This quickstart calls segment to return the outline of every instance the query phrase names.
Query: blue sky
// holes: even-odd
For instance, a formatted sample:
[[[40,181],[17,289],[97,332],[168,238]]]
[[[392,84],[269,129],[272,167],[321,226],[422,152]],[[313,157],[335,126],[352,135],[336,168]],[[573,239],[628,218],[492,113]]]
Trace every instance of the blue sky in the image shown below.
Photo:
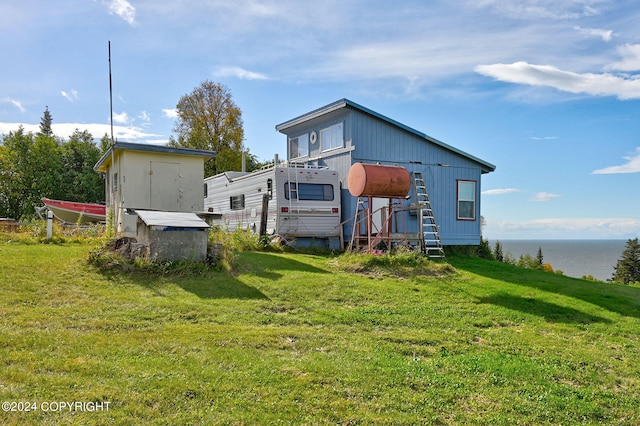
[[[276,125],[344,97],[498,166],[495,172],[482,177],[482,214],[486,221],[484,236],[490,239],[531,238],[632,238],[640,236],[640,10],[632,0],[446,0],[440,1],[326,0],[318,3],[289,0],[178,0],[162,2],[151,0],[57,0],[54,5],[43,0],[0,3],[0,49],[3,59],[0,69],[0,134],[23,126],[35,132],[46,105],[51,110],[56,134],[66,138],[76,129],[89,130],[97,139],[109,131],[108,41],[111,41],[115,133],[118,141],[164,143],[173,132],[176,102],[206,79],[226,84],[243,114],[246,147],[262,161],[286,153],[286,137],[274,130]]]

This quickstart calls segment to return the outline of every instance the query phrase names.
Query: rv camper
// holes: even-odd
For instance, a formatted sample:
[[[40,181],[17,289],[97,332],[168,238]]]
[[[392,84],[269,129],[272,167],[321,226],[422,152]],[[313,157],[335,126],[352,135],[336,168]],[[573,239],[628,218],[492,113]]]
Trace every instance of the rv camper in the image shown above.
[[[340,220],[341,216],[340,183],[337,172],[325,168],[306,165],[282,165],[263,169],[253,172],[227,172],[204,179],[205,210],[220,215],[220,219],[214,219],[212,224],[232,232],[238,229],[246,229],[261,235],[274,235],[300,247],[319,246],[337,250],[342,248]]]

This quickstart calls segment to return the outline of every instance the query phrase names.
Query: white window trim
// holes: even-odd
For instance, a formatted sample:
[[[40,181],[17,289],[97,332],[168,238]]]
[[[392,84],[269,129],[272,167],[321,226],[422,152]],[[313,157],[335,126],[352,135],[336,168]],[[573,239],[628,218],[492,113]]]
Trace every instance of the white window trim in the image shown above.
[[[456,216],[457,220],[466,221],[477,221],[477,216],[476,212],[477,210],[477,181],[473,180],[464,179],[460,179],[456,181]],[[473,200],[460,199],[460,183],[471,183],[474,185]],[[460,201],[467,202],[473,202],[473,217],[460,217]]]
[[[321,129],[319,133],[320,144],[320,148],[321,152],[326,152],[334,150],[343,148],[345,143],[344,130],[344,122],[340,122],[332,125],[328,127]],[[341,141],[340,145],[334,147],[330,147],[325,149],[324,145],[325,141],[323,136],[327,130],[330,130],[338,126],[340,126],[342,130]]]
[[[309,155],[309,135],[310,134],[307,133],[299,135],[298,136],[289,138],[288,150],[289,158],[290,159],[294,159],[308,157]],[[292,155],[292,147],[291,145],[294,140],[297,140],[297,143],[298,153],[300,153],[300,139],[306,139],[306,154],[296,156]]]

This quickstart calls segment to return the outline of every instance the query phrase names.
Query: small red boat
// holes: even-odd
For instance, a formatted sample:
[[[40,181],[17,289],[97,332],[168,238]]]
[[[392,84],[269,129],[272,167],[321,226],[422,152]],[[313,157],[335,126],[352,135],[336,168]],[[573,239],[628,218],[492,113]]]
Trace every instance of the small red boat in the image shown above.
[[[55,200],[46,198],[42,198],[42,201],[49,210],[53,213],[55,217],[61,221],[74,224],[83,223],[106,222],[106,206],[101,204],[85,203]]]

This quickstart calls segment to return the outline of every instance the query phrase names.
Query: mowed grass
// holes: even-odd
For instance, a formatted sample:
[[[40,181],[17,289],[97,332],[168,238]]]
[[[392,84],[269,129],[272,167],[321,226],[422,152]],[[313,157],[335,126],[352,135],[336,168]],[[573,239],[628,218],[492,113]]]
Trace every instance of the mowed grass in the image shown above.
[[[557,424],[640,425],[640,288],[590,282],[464,257],[449,258],[457,273],[395,277],[385,273],[344,272],[335,258],[302,254],[242,252],[234,273],[208,271],[159,274],[98,270],[86,263],[89,245],[32,245],[0,243],[0,401],[37,403],[35,412],[0,412],[0,424],[469,424],[506,425]],[[43,411],[42,404],[54,401],[110,403],[108,411]]]

